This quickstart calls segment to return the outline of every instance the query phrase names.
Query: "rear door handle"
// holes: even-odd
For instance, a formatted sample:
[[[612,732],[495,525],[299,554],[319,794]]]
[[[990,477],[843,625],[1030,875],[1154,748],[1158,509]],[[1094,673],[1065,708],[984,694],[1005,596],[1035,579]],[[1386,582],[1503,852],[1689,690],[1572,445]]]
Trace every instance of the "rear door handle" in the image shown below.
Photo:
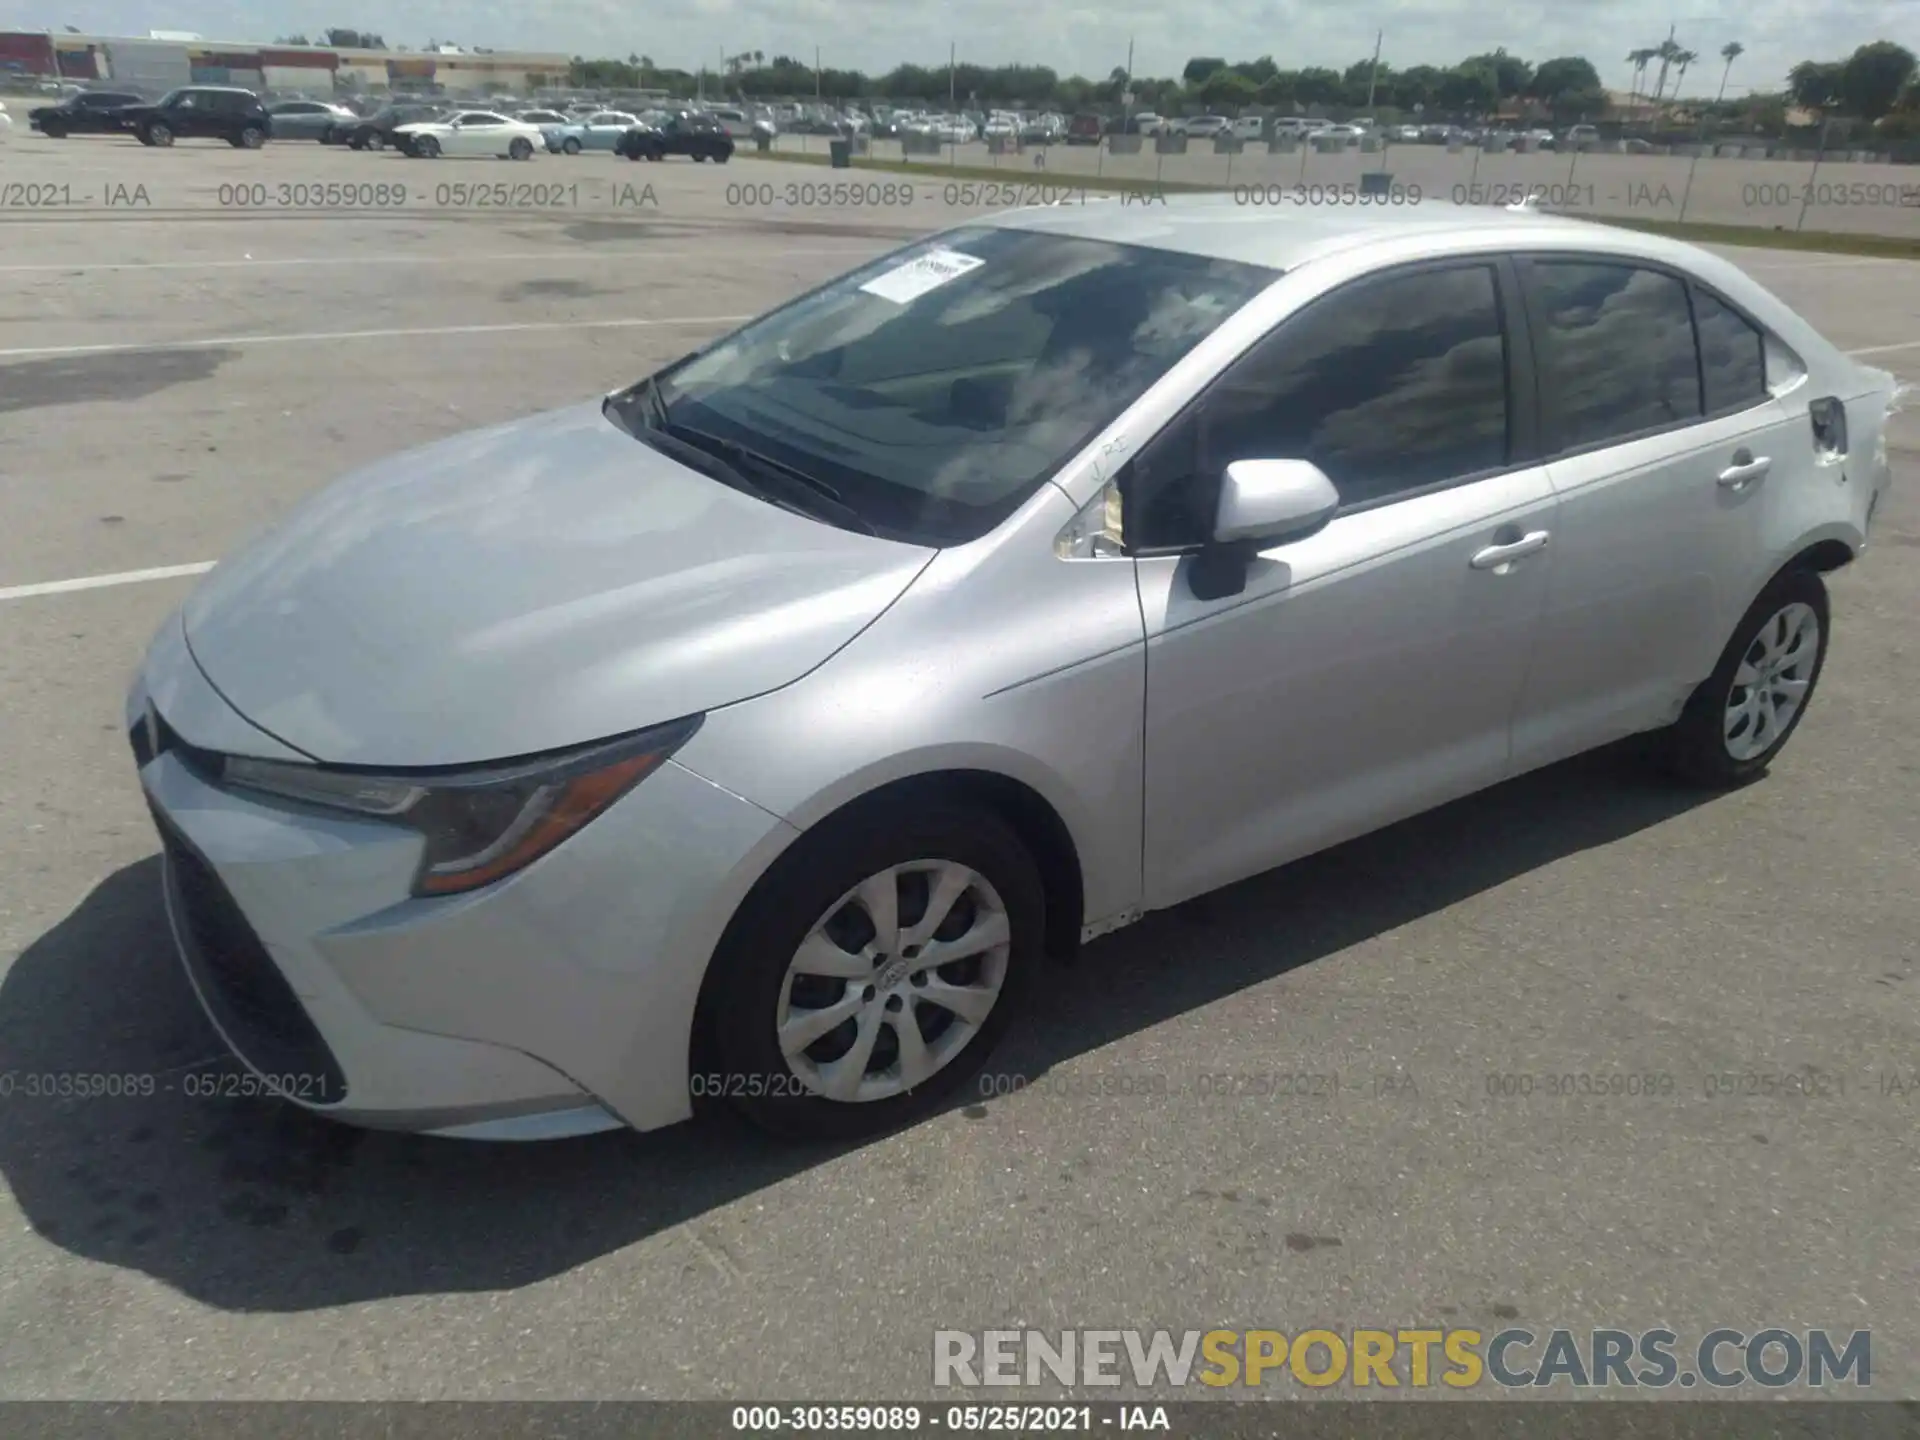
[[[1736,453],[1730,466],[1719,474],[1718,483],[1722,488],[1739,489],[1765,476],[1770,471],[1771,461],[1769,457],[1754,458],[1750,451],[1742,450]]]
[[[1550,537],[1548,530],[1531,531],[1513,542],[1492,545],[1479,550],[1471,559],[1471,567],[1482,571],[1496,569],[1512,561],[1543,549],[1548,545]]]

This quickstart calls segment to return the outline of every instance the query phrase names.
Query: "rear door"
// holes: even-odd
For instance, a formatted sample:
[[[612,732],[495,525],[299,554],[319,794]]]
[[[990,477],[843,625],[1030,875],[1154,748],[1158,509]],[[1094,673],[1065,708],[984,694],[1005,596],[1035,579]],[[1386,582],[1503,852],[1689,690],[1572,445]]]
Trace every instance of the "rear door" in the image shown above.
[[[1670,722],[1712,667],[1765,569],[1768,498],[1813,463],[1805,411],[1769,390],[1763,334],[1730,304],[1676,271],[1616,256],[1559,254],[1528,257],[1519,264],[1539,376],[1543,451],[1560,505],[1553,578],[1538,649],[1515,725],[1515,767],[1528,768]]]

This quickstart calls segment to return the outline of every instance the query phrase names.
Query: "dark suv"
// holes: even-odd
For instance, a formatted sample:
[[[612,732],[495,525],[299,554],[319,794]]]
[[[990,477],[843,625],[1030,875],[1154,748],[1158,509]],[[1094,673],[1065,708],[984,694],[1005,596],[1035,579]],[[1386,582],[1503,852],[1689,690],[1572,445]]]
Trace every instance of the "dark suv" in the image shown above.
[[[633,160],[659,161],[670,155],[684,155],[696,160],[726,164],[735,151],[734,141],[718,120],[699,111],[675,111],[659,127],[641,126],[627,130],[615,144],[615,154]]]
[[[270,135],[271,121],[259,97],[249,90],[227,87],[197,86],[173,90],[153,105],[128,106],[116,112],[122,128],[136,135],[145,146],[171,146],[177,138],[201,138],[224,139],[237,148],[259,149]]]
[[[29,112],[29,124],[49,138],[60,139],[72,134],[118,134],[122,130],[117,112],[128,106],[142,104],[144,97],[131,92],[87,91],[71,95],[58,104],[37,108]]]
[[[356,150],[380,150],[390,147],[403,148],[395,131],[402,125],[441,118],[446,107],[429,104],[402,104],[384,107],[356,121],[342,121],[332,131],[329,143],[344,143]]]

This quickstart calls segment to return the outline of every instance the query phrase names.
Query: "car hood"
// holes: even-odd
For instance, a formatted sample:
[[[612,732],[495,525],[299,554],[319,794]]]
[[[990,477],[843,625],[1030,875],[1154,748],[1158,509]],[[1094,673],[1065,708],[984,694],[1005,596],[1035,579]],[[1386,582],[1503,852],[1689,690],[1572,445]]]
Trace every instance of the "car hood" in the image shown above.
[[[320,492],[208,576],[183,609],[187,643],[210,682],[250,722],[322,762],[399,767],[480,763],[582,744],[751,697],[796,681],[847,643],[904,592],[935,551],[840,529],[778,508],[683,466],[606,421],[596,402],[460,436],[385,460]]]

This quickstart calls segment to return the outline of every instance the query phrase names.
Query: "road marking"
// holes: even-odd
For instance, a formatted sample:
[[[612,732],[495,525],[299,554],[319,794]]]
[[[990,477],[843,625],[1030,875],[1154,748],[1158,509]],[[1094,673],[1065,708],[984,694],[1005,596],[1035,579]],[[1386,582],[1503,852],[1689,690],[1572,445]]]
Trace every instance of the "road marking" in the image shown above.
[[[89,345],[0,348],[0,360],[22,358],[283,344],[308,344],[317,342],[520,333],[541,331],[640,328],[737,324],[755,318],[750,314],[578,321],[520,322],[469,326],[389,328],[339,332],[313,332],[289,334],[152,340]]]
[[[208,561],[194,563],[0,588],[0,601],[4,601],[199,575],[211,570],[216,562]]]
[[[1920,348],[1920,339],[1896,343],[1860,348],[1844,352],[1851,357],[1857,357],[1882,354]]]
[[[0,274],[93,272],[104,271],[131,272],[266,267],[355,267],[377,265],[429,265],[442,267],[455,264],[510,263],[605,264],[607,255],[582,252],[510,252],[470,256],[446,255],[402,255],[351,257],[302,257],[159,262],[43,263],[0,265]],[[781,249],[776,252],[778,259],[789,256],[832,257],[871,254],[871,247],[841,247],[817,249]],[[668,252],[639,251],[633,253],[648,260],[712,260],[715,254],[711,250]]]

